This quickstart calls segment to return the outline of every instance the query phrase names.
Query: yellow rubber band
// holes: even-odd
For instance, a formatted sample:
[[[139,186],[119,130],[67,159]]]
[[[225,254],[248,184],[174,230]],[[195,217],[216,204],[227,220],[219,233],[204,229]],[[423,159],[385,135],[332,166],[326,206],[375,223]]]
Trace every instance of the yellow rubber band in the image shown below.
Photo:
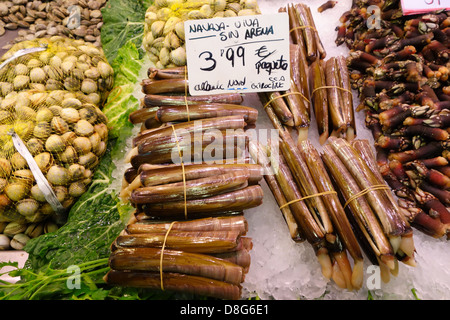
[[[280,209],[282,209],[285,207],[290,205],[291,204],[305,200],[311,198],[325,195],[332,194],[337,194],[337,192],[335,191],[329,190],[331,191],[327,191],[311,195],[306,196],[301,198],[290,201],[285,204],[281,206],[280,205]]]
[[[295,27],[291,29],[290,29],[289,33],[298,29],[303,29],[308,28],[313,29],[316,33],[317,31],[317,29],[315,27],[307,25],[303,26],[301,26]]]
[[[390,187],[386,185],[381,184],[379,185],[374,185],[367,188],[355,194],[348,199],[344,205],[344,209],[354,200],[362,196],[363,196],[371,191],[377,190],[381,190],[385,189],[389,191]]]
[[[114,90],[114,89],[118,88],[118,93],[117,91],[116,95],[114,95],[112,99],[108,101],[107,99],[107,103],[111,103],[117,99],[122,92],[122,88],[123,87],[119,86],[114,88],[110,91],[113,92]]]
[[[280,98],[282,98],[291,95],[299,95],[309,103],[311,102],[304,96],[304,95],[299,92],[289,92],[275,97],[270,100],[270,101],[265,104],[263,108],[265,109],[274,101]]]
[[[173,221],[169,226],[169,227],[165,235],[161,250],[160,259],[160,268],[159,266],[160,274],[160,282],[161,290],[165,291],[164,290],[163,279],[163,255],[166,243],[167,237],[173,226],[176,221]]]
[[[176,143],[177,143],[178,151],[180,159],[180,162],[182,170],[182,174],[184,189],[184,195],[185,213],[185,219],[187,219],[187,201],[186,182],[185,171],[184,164],[182,158],[181,148],[180,147],[176,133],[176,131],[174,125],[171,125],[174,135]]]
[[[353,94],[351,90],[341,87],[337,86],[322,86],[317,88],[316,88],[311,92],[311,96],[313,96],[316,91],[323,89],[334,88],[344,91],[348,92],[351,96],[353,100]]]

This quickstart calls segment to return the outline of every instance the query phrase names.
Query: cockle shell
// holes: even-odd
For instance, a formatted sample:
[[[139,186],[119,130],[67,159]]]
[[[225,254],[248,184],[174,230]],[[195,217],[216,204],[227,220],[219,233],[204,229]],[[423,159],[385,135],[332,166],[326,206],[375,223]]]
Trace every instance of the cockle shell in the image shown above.
[[[94,131],[94,126],[90,123],[87,121],[83,119],[81,119],[75,124],[74,131],[77,135],[82,136],[90,136]]]
[[[155,39],[162,36],[163,34],[165,23],[164,21],[160,20],[153,22],[150,28],[150,30],[152,34],[154,39]]]
[[[62,162],[67,163],[74,163],[78,158],[78,153],[74,147],[72,146],[67,146],[65,150],[61,153],[59,154],[59,158]]]
[[[36,183],[30,190],[30,194],[32,198],[40,202],[46,202],[46,199],[43,192],[40,189]]]
[[[27,162],[23,156],[19,153],[17,152],[13,154],[10,159],[9,159],[12,166],[15,170],[21,169],[27,167]]]
[[[17,210],[21,215],[28,216],[35,214],[39,207],[39,202],[34,199],[28,198],[20,201],[16,204],[16,208]]]
[[[78,154],[85,154],[89,153],[92,149],[92,144],[90,138],[84,137],[76,137],[73,142],[73,146]]]
[[[111,66],[107,63],[102,61],[99,61],[97,65],[97,68],[102,78],[106,78],[105,79],[113,75],[113,70]]]
[[[41,83],[45,81],[47,77],[47,75],[45,71],[41,68],[37,67],[38,68],[33,68],[30,72],[29,77],[31,82],[36,83]]]
[[[65,120],[60,117],[56,116],[57,117],[53,117],[51,121],[51,127],[54,131],[55,132],[61,135],[69,131],[69,126]]]
[[[182,40],[185,40],[185,34],[184,23],[182,20],[175,25],[174,30],[175,34]]]
[[[78,110],[74,108],[70,107],[66,108],[62,108],[61,112],[60,110],[60,115],[62,119],[71,124],[74,123],[78,122],[80,120],[80,116]]]
[[[46,173],[53,164],[54,161],[52,155],[48,152],[42,152],[35,156],[34,159],[36,163],[40,169],[43,173]]]
[[[19,75],[15,77],[13,81],[13,85],[15,90],[22,90],[26,88],[29,84],[30,83],[30,79],[29,76],[25,75]]]
[[[49,183],[56,186],[63,185],[63,186],[68,184],[69,180],[69,174],[67,169],[61,166],[55,165],[48,170],[48,171],[46,176]]]
[[[174,64],[178,66],[182,66],[186,65],[186,52],[184,47],[180,47],[176,49],[171,51],[170,54],[170,59]]]
[[[69,177],[70,181],[75,181],[79,180],[83,178],[86,170],[85,171],[85,167],[77,163],[73,163],[75,164],[71,164],[68,169]]]
[[[162,34],[165,35],[166,35],[173,31],[176,24],[182,20],[176,16],[172,16],[164,23],[163,27],[163,31]]]
[[[49,136],[45,143],[45,149],[50,152],[57,153],[63,152],[65,149],[65,144],[64,140],[60,135],[56,134],[53,134]]]
[[[22,182],[11,182],[5,187],[4,191],[10,200],[16,202],[21,200],[26,197],[29,191],[30,187],[29,185],[25,184]]]
[[[31,139],[27,141],[26,146],[27,144],[27,148],[33,156],[35,156],[43,151],[44,147],[44,144],[42,140],[35,138],[31,138]]]
[[[3,178],[7,178],[10,176],[12,168],[9,160],[4,158],[0,158],[0,177]]]
[[[80,181],[77,181],[70,184],[68,192],[69,192],[69,195],[75,198],[79,197],[84,193],[86,192],[86,187],[85,183]]]
[[[38,122],[50,122],[54,116],[51,110],[47,108],[40,108],[36,113],[36,115],[35,120]]]
[[[48,138],[50,135],[52,131],[51,127],[49,123],[44,121],[42,122],[38,122],[35,126],[33,132],[33,133],[35,137],[43,140]]]

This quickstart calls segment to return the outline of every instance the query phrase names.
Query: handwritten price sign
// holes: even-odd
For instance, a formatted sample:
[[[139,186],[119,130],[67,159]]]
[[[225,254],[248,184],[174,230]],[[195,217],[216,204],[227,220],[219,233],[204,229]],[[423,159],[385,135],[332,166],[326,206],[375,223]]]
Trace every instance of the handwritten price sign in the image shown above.
[[[445,9],[446,10],[450,10],[450,0],[401,0],[402,10],[404,15],[418,14],[433,11]]]
[[[189,94],[194,95],[202,95],[224,93],[232,91],[247,92],[282,91],[288,90],[290,86],[289,39],[289,22],[287,13],[277,13],[279,14],[206,19],[202,20],[189,20],[185,22],[187,64],[189,83]]]

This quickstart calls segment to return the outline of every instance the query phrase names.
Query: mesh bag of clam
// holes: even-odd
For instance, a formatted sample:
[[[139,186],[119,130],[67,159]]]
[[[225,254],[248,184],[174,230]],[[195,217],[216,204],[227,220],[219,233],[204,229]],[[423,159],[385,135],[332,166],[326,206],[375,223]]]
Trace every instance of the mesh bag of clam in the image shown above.
[[[167,68],[186,65],[185,37],[184,36],[184,20],[206,19],[220,17],[229,17],[253,15],[260,14],[261,12],[256,0],[183,0],[155,0],[153,5],[148,8],[145,15],[143,46],[148,54],[150,60],[155,64],[157,68]]]
[[[0,96],[4,98],[11,92],[18,92],[30,89],[43,91],[56,90],[65,90],[74,92],[98,106],[102,106],[113,87],[114,79],[113,70],[107,61],[102,49],[81,39],[77,40],[59,36],[48,38],[41,38],[17,43],[0,58]]]
[[[20,92],[10,93],[2,102],[0,113],[0,224],[10,223],[25,228],[30,224],[35,224],[50,220],[60,224],[65,222],[57,222],[66,214],[68,209],[86,190],[101,156],[105,153],[108,136],[107,119],[101,110],[83,95],[84,99],[73,92],[65,90],[42,91],[34,90],[26,90]]]

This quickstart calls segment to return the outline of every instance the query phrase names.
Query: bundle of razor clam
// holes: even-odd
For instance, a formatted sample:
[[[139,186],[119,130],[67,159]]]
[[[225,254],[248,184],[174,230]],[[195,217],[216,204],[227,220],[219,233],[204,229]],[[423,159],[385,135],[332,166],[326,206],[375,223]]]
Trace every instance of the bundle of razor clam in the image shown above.
[[[251,239],[245,237],[246,223],[243,211],[262,205],[263,191],[259,184],[263,171],[260,165],[251,163],[247,157],[249,137],[244,129],[254,124],[257,118],[257,109],[240,105],[243,97],[235,93],[193,97],[188,95],[188,83],[185,66],[165,69],[150,68],[148,72],[149,78],[142,81],[143,98],[141,108],[130,115],[130,121],[135,124],[142,123],[142,129],[133,140],[133,148],[127,159],[131,166],[125,173],[121,197],[123,201],[131,203],[136,209],[135,215],[126,230],[116,240],[113,246],[110,265],[113,270],[107,276],[108,283],[127,286],[140,286],[186,292],[226,299],[239,299],[241,290],[240,285],[249,266],[248,252],[251,248]],[[189,262],[193,259],[198,262],[194,268]],[[215,220],[218,228],[209,229]],[[136,265],[135,259],[143,261]]]
[[[306,240],[314,249],[324,277],[332,279],[339,287],[357,291],[363,283],[363,250],[374,265],[379,265],[383,281],[388,283],[391,274],[395,276],[398,272],[398,261],[414,267],[414,246],[411,226],[403,217],[402,210],[395,201],[390,189],[377,170],[376,161],[368,141],[355,139],[350,142],[343,138],[329,137],[321,156],[309,139],[295,143],[288,129],[278,119],[272,107],[268,106],[266,110],[273,125],[280,134],[280,139],[272,142],[266,147],[250,141],[250,153],[257,163],[261,164],[266,171],[264,177],[280,208],[293,240],[299,242]],[[353,260],[353,264],[349,263],[348,253]]]
[[[404,218],[403,209],[399,207],[390,188],[384,180],[379,171],[374,153],[368,140],[355,139],[350,142],[342,138],[330,137],[327,144],[323,148],[322,158],[343,200],[345,209],[362,248],[372,264],[380,266],[381,277],[384,282],[388,282],[391,274],[396,276],[399,270],[398,261],[410,266],[415,266],[414,254],[415,250],[412,227],[408,221]]]
[[[332,57],[326,60],[326,53],[317,30],[309,7],[302,3],[288,5],[279,9],[279,12],[287,12],[289,17],[290,36],[291,88],[285,92],[260,93],[261,98],[266,104],[271,104],[280,121],[286,126],[296,129],[299,143],[307,138],[312,113],[315,117],[320,143],[323,144],[329,136],[344,137],[350,141],[356,136],[356,128],[353,109],[353,100],[348,71],[344,57]]]
[[[336,39],[337,45],[346,44],[350,51],[347,62],[351,75],[352,86],[358,89],[360,104],[357,110],[364,110],[366,118],[365,125],[371,130],[375,143],[378,165],[384,178],[398,197],[398,203],[406,217],[414,227],[435,238],[450,237],[449,190],[450,185],[449,160],[449,130],[450,84],[449,80],[450,58],[450,14],[446,10],[403,17],[400,1],[354,1],[352,8],[342,15]],[[371,14],[368,9],[372,4],[379,7],[379,28],[370,28],[369,22]]]
[[[287,128],[280,122],[270,104],[266,110],[274,126],[279,132],[279,141],[272,140],[267,147],[252,141],[250,143],[250,152],[255,161],[261,165],[266,171],[264,177],[278,204],[289,229],[291,238],[296,242],[306,241],[313,247],[325,278],[333,280],[339,287],[354,290],[361,288],[363,281],[363,256],[352,227],[345,214],[344,209],[329,177],[319,154],[308,139],[296,144]],[[352,257],[353,265],[349,259],[348,254]]]

